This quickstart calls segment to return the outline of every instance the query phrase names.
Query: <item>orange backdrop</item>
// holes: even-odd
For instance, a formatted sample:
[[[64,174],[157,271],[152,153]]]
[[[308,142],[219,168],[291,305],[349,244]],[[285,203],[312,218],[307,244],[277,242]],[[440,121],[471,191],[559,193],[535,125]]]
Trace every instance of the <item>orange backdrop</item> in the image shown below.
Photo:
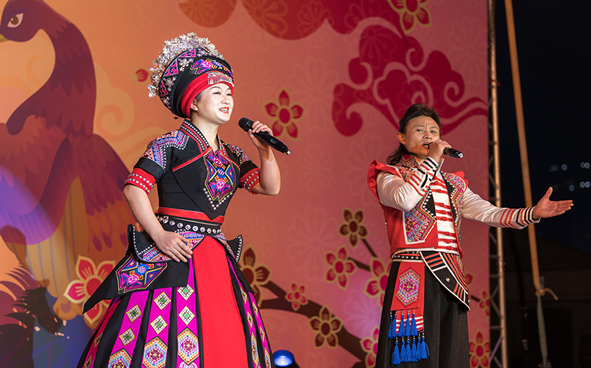
[[[164,40],[192,31],[211,40],[230,62],[236,76],[235,109],[232,121],[221,129],[221,138],[255,155],[254,148],[236,123],[241,116],[266,122],[293,153],[279,156],[283,185],[278,197],[251,196],[239,191],[228,212],[223,231],[231,238],[240,233],[246,238],[241,267],[255,289],[273,348],[292,350],[301,367],[373,367],[380,311],[388,268],[388,246],[381,210],[366,185],[367,167],[374,158],[383,161],[396,147],[397,122],[410,104],[421,101],[434,105],[441,115],[444,138],[466,154],[463,160],[446,159],[445,171],[465,170],[472,189],[486,198],[488,187],[487,74],[487,28],[486,3],[469,0],[241,0],[135,1],[1,0],[0,49],[0,246],[0,365],[23,362],[36,367],[72,367],[106,306],[102,303],[82,318],[81,305],[124,252],[126,224],[133,221],[120,192],[122,181],[151,139],[180,125],[157,99],[148,99],[147,73]],[[466,270],[473,298],[469,318],[472,367],[489,367],[488,234],[485,226],[465,221],[462,231]]]

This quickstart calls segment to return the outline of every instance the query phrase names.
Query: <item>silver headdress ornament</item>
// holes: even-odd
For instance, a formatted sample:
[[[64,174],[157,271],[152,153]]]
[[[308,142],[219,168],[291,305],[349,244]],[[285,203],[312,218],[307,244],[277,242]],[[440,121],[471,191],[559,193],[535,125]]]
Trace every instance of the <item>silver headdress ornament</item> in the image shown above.
[[[151,75],[151,83],[148,87],[150,97],[159,96],[159,85],[162,75],[166,68],[177,56],[186,51],[196,49],[197,51],[197,57],[208,55],[214,56],[225,61],[223,56],[207,38],[199,38],[196,33],[193,32],[165,41],[165,44],[158,56],[153,62],[154,67],[150,69]]]

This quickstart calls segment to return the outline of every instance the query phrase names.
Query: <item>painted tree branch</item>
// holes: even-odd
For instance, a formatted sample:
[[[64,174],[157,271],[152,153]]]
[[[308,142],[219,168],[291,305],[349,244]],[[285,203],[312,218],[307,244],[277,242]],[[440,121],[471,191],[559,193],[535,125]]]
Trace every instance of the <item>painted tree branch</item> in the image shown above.
[[[367,271],[371,271],[370,266],[365,264],[350,257],[348,259],[352,261],[356,264],[357,268],[363,269],[363,270]]]
[[[322,306],[314,301],[309,300],[307,304],[300,306],[297,311],[293,310],[291,303],[285,298],[286,292],[280,287],[272,281],[268,281],[267,283],[261,286],[266,288],[279,298],[273,299],[268,299],[260,301],[260,309],[269,309],[289,311],[311,318],[319,315]],[[340,331],[336,334],[338,339],[338,344],[361,361],[364,362],[366,354],[363,350],[360,343],[362,339],[352,334],[343,326]],[[358,367],[358,363],[353,367]]]
[[[369,244],[365,238],[362,238],[361,240],[364,244],[372,256],[372,257],[377,258],[379,258],[378,257]]]

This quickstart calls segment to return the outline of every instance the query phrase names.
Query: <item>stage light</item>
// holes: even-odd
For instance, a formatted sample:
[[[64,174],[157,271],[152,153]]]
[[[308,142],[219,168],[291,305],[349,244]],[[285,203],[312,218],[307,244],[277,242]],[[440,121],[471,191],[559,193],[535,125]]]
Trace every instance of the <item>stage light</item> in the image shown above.
[[[273,358],[274,362],[277,367],[294,368],[299,368],[299,367],[295,361],[294,355],[290,352],[286,350],[279,350],[273,353]]]

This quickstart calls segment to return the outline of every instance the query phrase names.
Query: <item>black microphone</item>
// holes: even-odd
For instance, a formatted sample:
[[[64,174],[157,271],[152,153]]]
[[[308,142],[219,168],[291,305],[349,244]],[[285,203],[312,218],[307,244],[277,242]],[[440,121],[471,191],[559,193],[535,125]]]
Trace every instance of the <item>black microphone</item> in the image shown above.
[[[446,147],[443,151],[443,154],[453,158],[463,158],[463,153],[455,149]],[[424,145],[426,145],[428,148],[432,142]]]
[[[265,132],[257,132],[253,135],[270,145],[271,147],[280,152],[285,153],[289,155],[291,153],[287,146],[277,139],[269,134]],[[239,120],[238,124],[244,131],[248,132],[252,127],[253,121],[245,117],[244,117]]]
[[[463,153],[455,149],[451,148],[444,148],[443,153],[443,154],[453,158],[463,158]]]

